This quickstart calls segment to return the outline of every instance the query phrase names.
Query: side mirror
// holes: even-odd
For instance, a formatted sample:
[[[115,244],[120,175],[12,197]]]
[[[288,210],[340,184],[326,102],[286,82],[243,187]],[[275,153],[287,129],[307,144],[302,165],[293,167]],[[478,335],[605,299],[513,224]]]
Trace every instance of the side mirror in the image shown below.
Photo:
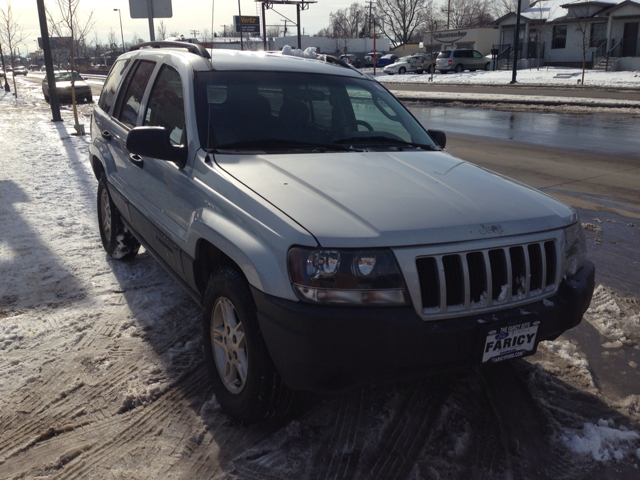
[[[446,145],[446,136],[445,132],[438,130],[427,130],[427,132],[434,142],[439,146],[444,149]]]
[[[181,169],[186,164],[187,154],[187,148],[181,145],[177,146],[171,143],[169,130],[163,127],[148,126],[136,127],[127,134],[126,147],[130,153],[162,160],[174,161]]]

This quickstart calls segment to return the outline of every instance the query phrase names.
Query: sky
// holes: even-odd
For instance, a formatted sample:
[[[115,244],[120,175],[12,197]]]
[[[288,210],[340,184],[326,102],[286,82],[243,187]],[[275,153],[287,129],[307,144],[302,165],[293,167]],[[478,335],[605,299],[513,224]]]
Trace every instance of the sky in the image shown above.
[[[237,1],[206,0],[172,0],[173,18],[154,19],[155,27],[162,20],[166,26],[168,33],[176,31],[187,37],[191,36],[190,30],[212,30],[212,1],[214,5],[213,31],[222,31],[222,24],[231,25],[234,15],[238,15],[238,5]],[[93,10],[96,21],[95,28],[101,41],[105,44],[110,29],[113,29],[120,39],[120,24],[118,12],[113,9],[121,9],[122,17],[122,26],[125,42],[130,42],[135,33],[145,40],[149,40],[149,30],[148,19],[130,19],[129,0],[80,0],[79,10],[81,17]],[[23,45],[19,45],[21,52],[26,46],[30,52],[36,48],[36,39],[41,36],[39,24],[36,0],[0,0],[0,6],[6,9],[7,1],[11,1],[14,17],[27,35]],[[313,34],[328,24],[329,13],[347,6],[352,2],[341,2],[334,0],[317,0],[317,4],[311,4],[309,9],[301,12],[301,23],[305,34]],[[256,15],[256,4],[260,9],[260,4],[250,0],[239,0],[243,15]],[[295,21],[296,7],[286,6],[277,6],[276,10],[290,19]],[[269,11],[266,16],[268,25],[284,25],[283,18],[273,11]],[[54,0],[44,0],[48,8],[58,10]]]

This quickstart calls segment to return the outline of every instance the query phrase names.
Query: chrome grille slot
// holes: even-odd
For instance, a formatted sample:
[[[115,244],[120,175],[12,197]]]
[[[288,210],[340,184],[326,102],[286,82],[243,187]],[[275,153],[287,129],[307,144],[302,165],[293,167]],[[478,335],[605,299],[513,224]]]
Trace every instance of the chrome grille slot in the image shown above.
[[[558,267],[557,240],[545,240],[518,245],[510,245],[498,248],[488,248],[464,252],[416,257],[416,264],[420,286],[423,314],[435,317],[493,310],[507,306],[529,303],[540,297],[547,296],[558,288]]]

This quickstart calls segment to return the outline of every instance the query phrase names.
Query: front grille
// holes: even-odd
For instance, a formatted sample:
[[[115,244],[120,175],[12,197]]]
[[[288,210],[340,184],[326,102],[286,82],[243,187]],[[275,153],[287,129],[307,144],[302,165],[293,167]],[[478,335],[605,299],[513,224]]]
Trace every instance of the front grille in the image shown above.
[[[520,303],[527,303],[536,298],[545,296],[556,291],[558,279],[558,260],[556,240],[547,240],[527,244],[486,249],[442,255],[433,255],[416,258],[416,263],[421,293],[423,313],[429,315],[439,315],[451,313],[477,312],[496,309]]]

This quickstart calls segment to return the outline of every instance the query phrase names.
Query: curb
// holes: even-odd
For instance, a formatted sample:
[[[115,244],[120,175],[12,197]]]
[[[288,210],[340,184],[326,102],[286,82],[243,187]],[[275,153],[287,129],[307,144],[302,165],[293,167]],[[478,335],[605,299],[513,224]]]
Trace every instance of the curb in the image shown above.
[[[500,96],[488,94],[458,95],[453,95],[442,92],[422,93],[417,95],[413,92],[409,93],[404,90],[390,90],[392,94],[402,101],[424,102],[440,104],[461,103],[475,105],[491,103],[496,104],[527,105],[536,105],[554,107],[565,106],[595,108],[640,109],[640,102],[628,100],[612,100],[590,99],[571,97],[525,96],[520,97],[512,95],[506,95]]]

